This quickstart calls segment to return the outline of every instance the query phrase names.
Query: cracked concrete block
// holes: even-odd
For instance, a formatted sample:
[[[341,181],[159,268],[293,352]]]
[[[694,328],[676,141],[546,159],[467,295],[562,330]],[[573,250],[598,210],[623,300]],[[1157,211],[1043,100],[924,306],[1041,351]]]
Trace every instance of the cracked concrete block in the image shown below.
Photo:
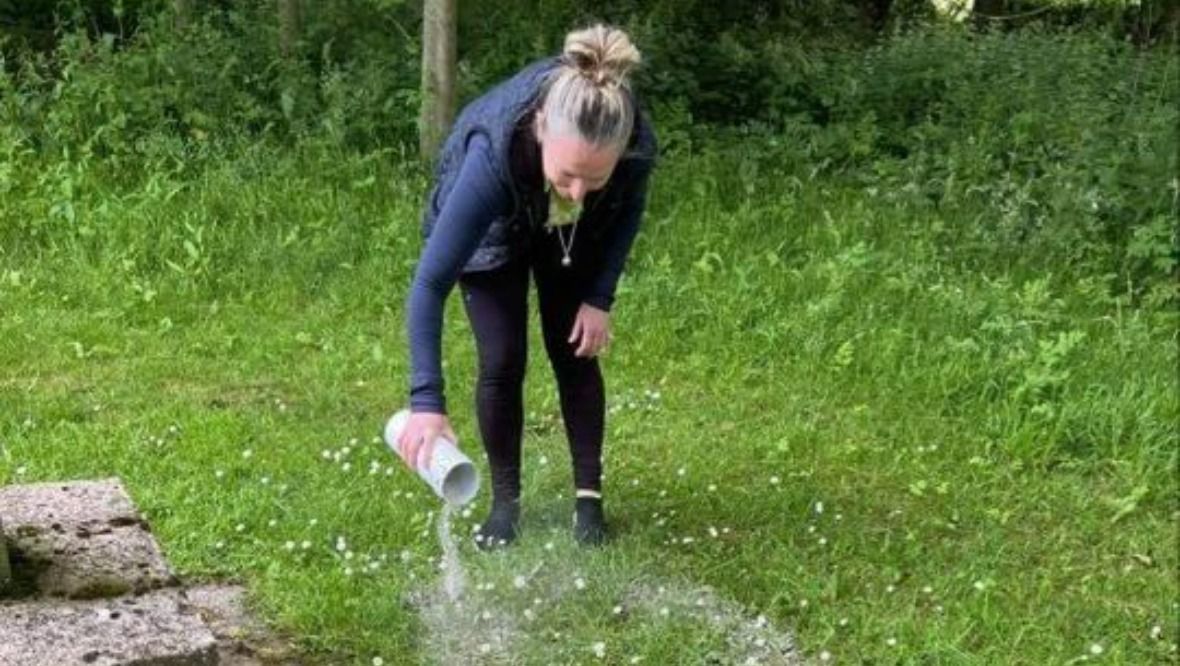
[[[116,478],[104,480],[33,484],[0,488],[0,519],[8,536],[9,551],[25,570],[22,576],[33,579],[38,595],[77,599],[102,598],[147,591],[176,585],[178,581],[162,554],[147,524],[139,515],[129,496]]]
[[[12,575],[9,557],[7,549],[7,543],[4,531],[4,526],[2,517],[0,517],[0,597],[4,596],[10,586],[12,579]]]
[[[130,596],[84,601],[45,599],[0,604],[0,663],[27,666],[56,666],[73,665],[112,666],[218,666],[217,640],[179,590],[160,590],[139,596]]]

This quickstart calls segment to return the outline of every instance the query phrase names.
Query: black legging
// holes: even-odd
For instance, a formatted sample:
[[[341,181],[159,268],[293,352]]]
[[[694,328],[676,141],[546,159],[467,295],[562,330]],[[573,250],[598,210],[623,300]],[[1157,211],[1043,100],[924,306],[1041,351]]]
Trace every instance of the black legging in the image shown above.
[[[568,342],[581,301],[580,293],[595,263],[593,257],[575,245],[571,267],[560,265],[562,254],[556,232],[543,231],[535,235],[531,254],[498,269],[464,275],[459,282],[478,350],[479,374],[476,389],[477,417],[492,476],[494,498],[505,500],[519,499],[521,447],[523,428],[523,385],[527,359],[528,289],[530,267],[536,282],[544,343],[557,381],[563,419],[570,448],[576,489],[601,490],[601,456],[604,428],[604,382],[597,359],[575,357],[576,345]]]

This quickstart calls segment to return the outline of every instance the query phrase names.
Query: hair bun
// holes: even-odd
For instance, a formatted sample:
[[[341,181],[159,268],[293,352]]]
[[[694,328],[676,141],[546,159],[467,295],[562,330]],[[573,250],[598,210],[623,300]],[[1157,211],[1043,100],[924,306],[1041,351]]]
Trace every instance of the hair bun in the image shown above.
[[[619,29],[600,24],[570,33],[566,37],[563,52],[564,63],[598,86],[627,86],[629,73],[641,62],[641,55],[626,33]]]

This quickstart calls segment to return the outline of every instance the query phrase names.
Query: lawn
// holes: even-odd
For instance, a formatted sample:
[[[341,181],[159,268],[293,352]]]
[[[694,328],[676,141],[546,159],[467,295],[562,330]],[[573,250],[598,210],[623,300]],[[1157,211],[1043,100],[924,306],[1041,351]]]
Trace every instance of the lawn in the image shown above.
[[[739,167],[740,148],[666,157],[614,314],[616,342],[604,360],[609,402],[605,495],[615,539],[599,551],[580,550],[570,538],[571,477],[553,381],[534,325],[526,397],[524,537],[509,551],[483,555],[466,538],[488,504],[486,493],[454,520],[468,581],[467,613],[437,603],[440,503],[378,440],[384,419],[404,403],[409,369],[402,308],[419,245],[416,219],[426,179],[393,155],[259,148],[206,164],[196,175],[163,175],[120,190],[96,174],[76,185],[77,236],[32,235],[0,255],[0,484],[118,475],[148,517],[171,562],[186,580],[229,579],[245,583],[259,612],[322,663],[693,663],[737,661],[790,641],[815,662],[957,664],[1174,663],[1177,658],[1178,399],[1175,307],[1148,305],[1109,274],[1080,270],[1034,245],[992,249],[963,231],[998,214],[984,207],[941,208],[821,175],[809,181]],[[450,299],[443,338],[453,422],[488,481],[471,408],[474,348],[462,310]],[[18,196],[23,210],[50,209],[49,185]]]

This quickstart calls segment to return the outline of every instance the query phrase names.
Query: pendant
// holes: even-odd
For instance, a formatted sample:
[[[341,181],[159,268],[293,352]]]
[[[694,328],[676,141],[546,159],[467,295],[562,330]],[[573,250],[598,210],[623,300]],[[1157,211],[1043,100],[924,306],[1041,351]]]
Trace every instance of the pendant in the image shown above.
[[[569,255],[564,255],[561,261],[562,266],[568,267],[573,263]]]

